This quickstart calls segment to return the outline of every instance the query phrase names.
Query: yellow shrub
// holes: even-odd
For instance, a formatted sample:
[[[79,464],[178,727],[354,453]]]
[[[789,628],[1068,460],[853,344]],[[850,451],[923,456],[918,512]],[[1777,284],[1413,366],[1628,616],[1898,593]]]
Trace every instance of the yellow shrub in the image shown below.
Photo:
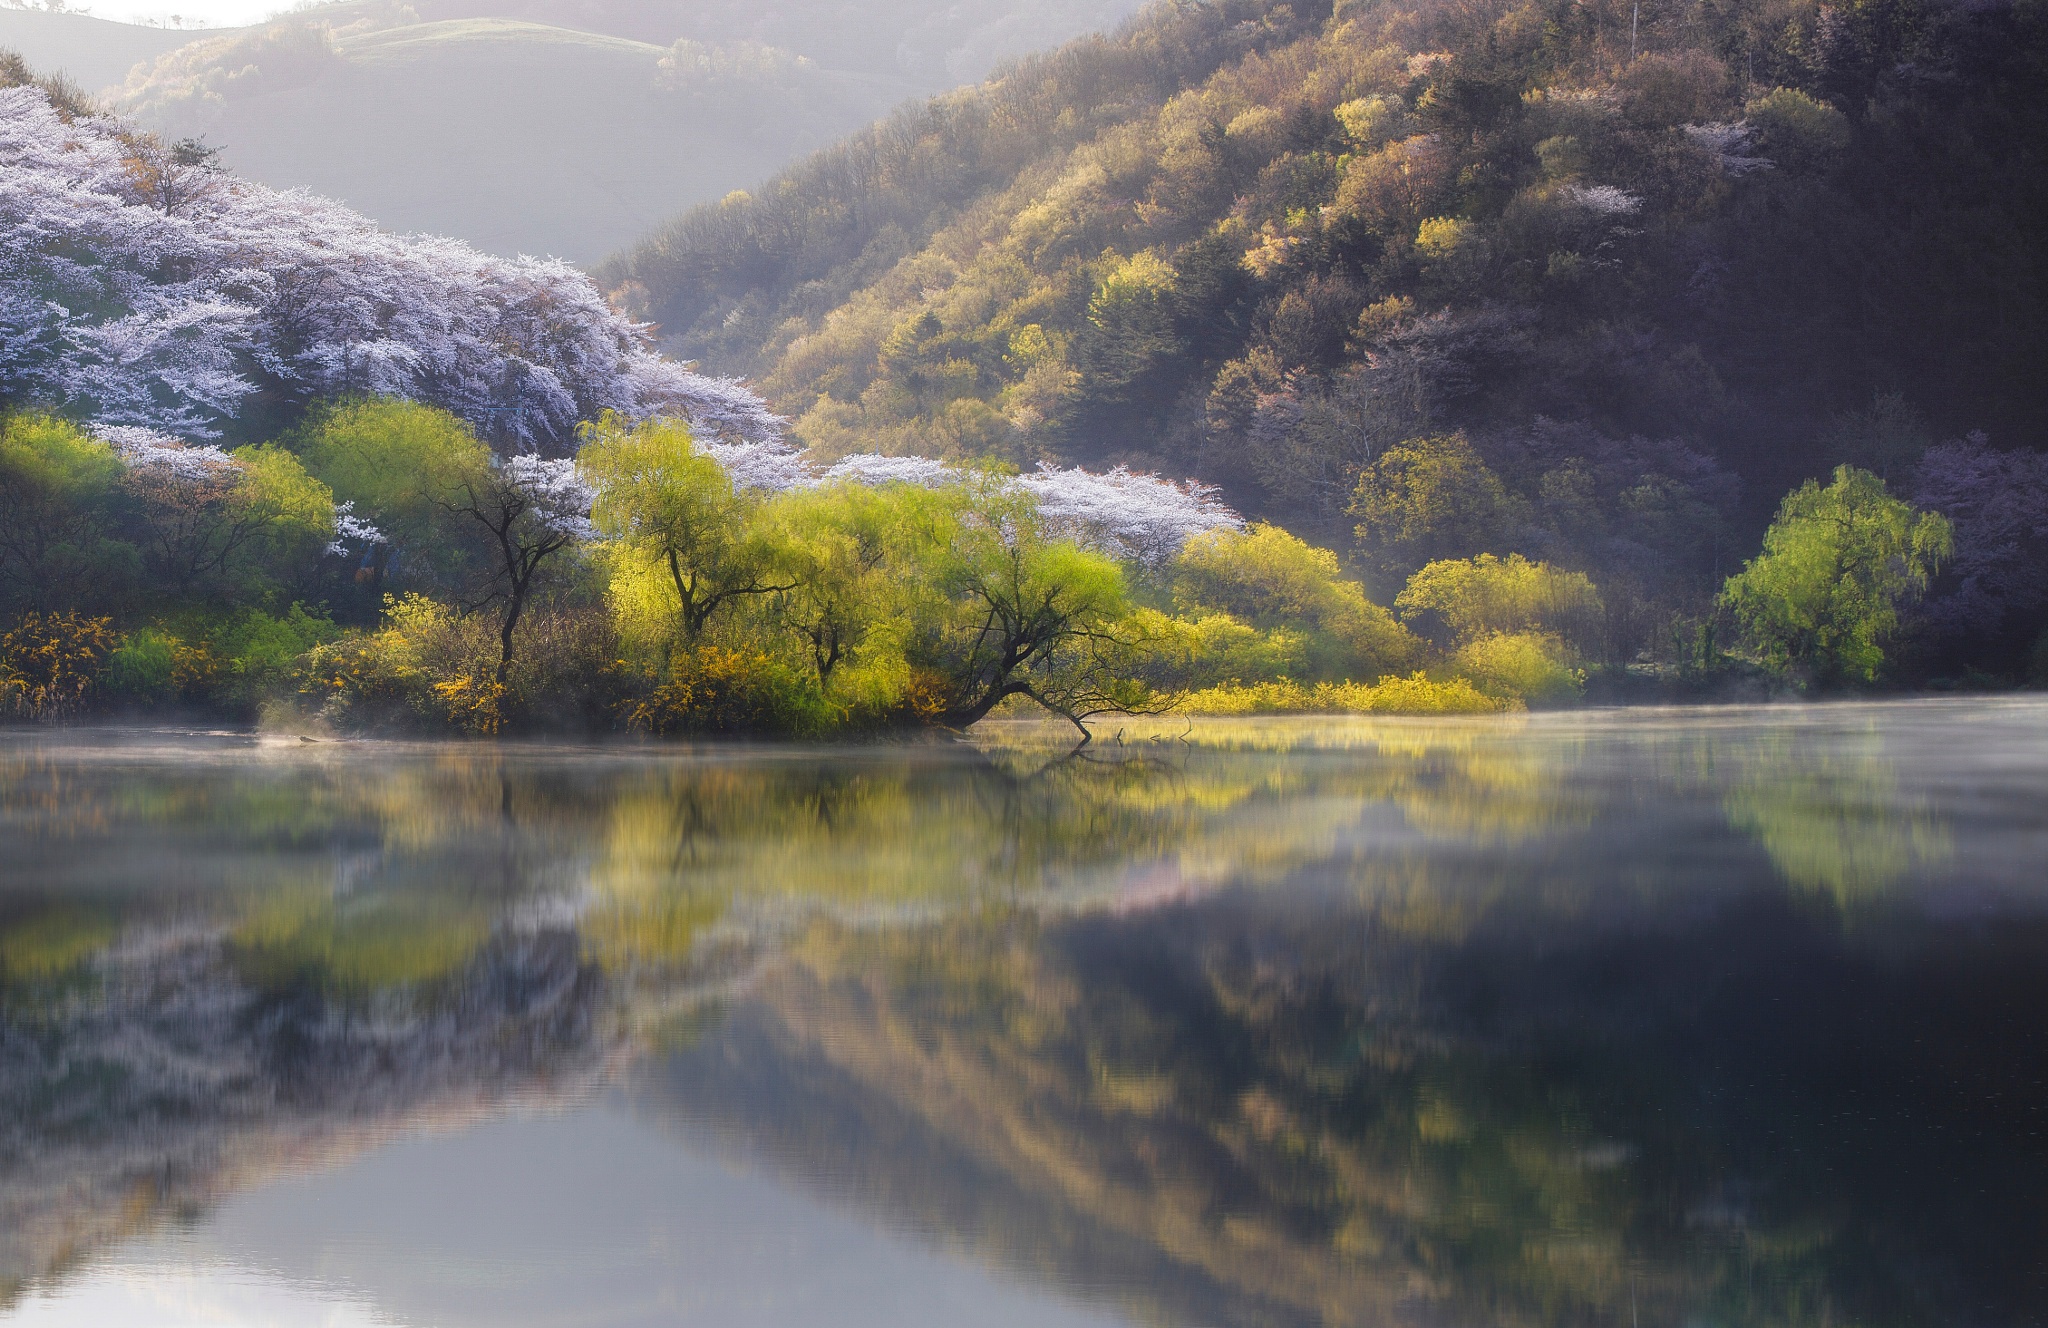
[[[1419,671],[1407,677],[1390,675],[1371,685],[1353,682],[1306,685],[1286,680],[1247,684],[1231,683],[1191,694],[1176,708],[1183,714],[1206,716],[1302,713],[1342,713],[1412,715],[1497,713],[1514,708],[1512,701],[1484,694],[1463,678],[1437,682]]]
[[[59,718],[83,710],[95,689],[104,664],[118,640],[109,619],[71,613],[25,614],[0,639],[0,712],[10,711],[28,718],[41,719]]]
[[[1558,638],[1534,632],[1485,634],[1460,648],[1452,658],[1453,667],[1490,694],[1519,698],[1531,704],[1568,704],[1582,697],[1585,679],[1583,671],[1572,667],[1568,650]]]

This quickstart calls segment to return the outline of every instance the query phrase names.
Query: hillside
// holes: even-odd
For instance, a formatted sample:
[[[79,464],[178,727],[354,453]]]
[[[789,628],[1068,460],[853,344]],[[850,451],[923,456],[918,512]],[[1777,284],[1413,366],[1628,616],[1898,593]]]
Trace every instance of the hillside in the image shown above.
[[[394,229],[452,234],[501,254],[544,253],[590,262],[644,234],[675,211],[746,186],[908,99],[983,75],[995,61],[1115,18],[1117,7],[908,4],[864,12],[820,2],[763,12],[745,7],[553,3],[415,3],[357,0],[303,12],[260,27],[200,34],[134,28],[75,15],[0,10],[0,47],[16,48],[34,68],[64,72],[133,120],[169,138],[204,137],[239,174],[279,188],[303,187],[344,201]]]
[[[1646,6],[1633,33],[1628,4],[1359,3],[1329,8],[1219,0],[1159,7],[1117,38],[1082,41],[975,90],[914,108],[789,170],[761,190],[686,214],[600,273],[617,298],[661,324],[673,352],[756,378],[815,448],[1120,462],[1218,482],[1237,505],[1349,547],[1389,594],[1427,558],[1514,550],[1584,567],[1661,605],[1698,602],[1743,558],[1786,489],[1852,461],[1907,487],[1928,444],[1980,428],[2002,446],[2037,443],[2048,394],[2032,362],[2043,337],[2048,205],[2048,31],[2033,5]],[[1375,501],[1447,484],[1436,516],[1351,534]]]
[[[193,40],[193,33],[99,19],[82,14],[0,6],[0,48],[22,51],[40,71],[62,76],[87,89],[119,84],[137,63],[151,61]]]

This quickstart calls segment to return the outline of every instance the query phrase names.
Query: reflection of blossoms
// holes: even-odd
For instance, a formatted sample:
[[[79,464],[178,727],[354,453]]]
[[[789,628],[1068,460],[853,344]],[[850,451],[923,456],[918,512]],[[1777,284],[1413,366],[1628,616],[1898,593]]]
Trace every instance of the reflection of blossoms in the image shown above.
[[[597,537],[589,516],[596,496],[591,487],[578,473],[572,460],[520,455],[505,460],[503,473],[508,484],[529,504],[528,510],[540,524],[557,534],[580,541]]]
[[[451,239],[390,235],[338,203],[219,176],[171,209],[139,182],[137,147],[112,119],[61,116],[39,88],[0,89],[0,228],[9,238],[0,265],[0,394],[78,406],[110,426],[151,426],[194,438],[210,438],[259,391],[287,399],[363,392],[417,399],[501,429],[517,449],[567,451],[581,421],[612,411],[635,421],[659,414],[686,416],[702,435],[729,443],[779,440],[784,422],[735,380],[704,377],[655,354],[648,329],[612,310],[586,275],[564,262],[491,256]]]

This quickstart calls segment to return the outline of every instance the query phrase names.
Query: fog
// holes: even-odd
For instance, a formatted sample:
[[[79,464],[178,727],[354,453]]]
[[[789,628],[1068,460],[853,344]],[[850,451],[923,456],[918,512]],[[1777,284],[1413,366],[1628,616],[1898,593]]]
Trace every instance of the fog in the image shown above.
[[[1000,0],[958,6],[923,0],[857,7],[816,0],[770,9],[739,5],[621,4],[590,0],[427,0],[414,4],[351,0],[293,12],[272,23],[202,32],[131,26],[80,14],[0,9],[0,47],[18,49],[36,69],[62,72],[138,123],[171,138],[203,137],[237,173],[277,187],[304,187],[351,204],[388,228],[448,234],[501,254],[536,253],[591,263],[641,237],[684,207],[757,185],[788,162],[867,123],[901,102],[985,76],[999,61],[1054,45],[1134,11],[1136,0],[1042,5]],[[241,21],[250,9],[226,4],[193,19]]]

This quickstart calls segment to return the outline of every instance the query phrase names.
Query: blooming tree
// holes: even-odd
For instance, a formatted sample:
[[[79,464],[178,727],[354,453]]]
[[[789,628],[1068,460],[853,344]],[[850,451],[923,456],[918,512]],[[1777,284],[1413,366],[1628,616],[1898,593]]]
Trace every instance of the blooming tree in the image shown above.
[[[1937,639],[1990,647],[1996,664],[2029,646],[2048,621],[2048,452],[1996,449],[1981,432],[1928,449],[1912,479],[1911,495],[1919,505],[1943,514],[1954,526],[1954,553],[1939,592],[1920,607],[1919,620]]]
[[[1154,475],[1136,474],[1120,466],[1104,474],[1042,466],[1037,473],[1021,477],[1017,482],[1037,503],[1040,514],[1054,529],[1083,546],[1149,567],[1161,566],[1176,556],[1191,536],[1209,530],[1242,528],[1242,519],[1219,500],[1217,488],[1196,482],[1176,483]]]
[[[1639,211],[1642,201],[1640,196],[1612,185],[1573,186],[1564,189],[1564,196],[1579,207],[1600,216],[1614,216],[1631,215]]]
[[[702,435],[728,445],[779,440],[783,422],[739,382],[697,374],[656,354],[648,329],[612,310],[585,274],[558,260],[496,258],[454,240],[388,234],[337,202],[268,189],[189,162],[109,118],[67,114],[36,87],[0,88],[0,92],[0,397],[58,405],[112,427],[150,427],[198,441],[214,438],[258,392],[294,401],[357,392],[405,397],[446,407],[510,451],[567,452],[580,422],[611,410],[631,420],[667,413],[688,418]]]
[[[1751,152],[1756,132],[1747,120],[1731,122],[1716,122],[1685,125],[1682,131],[1693,146],[1712,157],[1721,170],[1728,175],[1743,176],[1756,171],[1774,169],[1775,162]]]

